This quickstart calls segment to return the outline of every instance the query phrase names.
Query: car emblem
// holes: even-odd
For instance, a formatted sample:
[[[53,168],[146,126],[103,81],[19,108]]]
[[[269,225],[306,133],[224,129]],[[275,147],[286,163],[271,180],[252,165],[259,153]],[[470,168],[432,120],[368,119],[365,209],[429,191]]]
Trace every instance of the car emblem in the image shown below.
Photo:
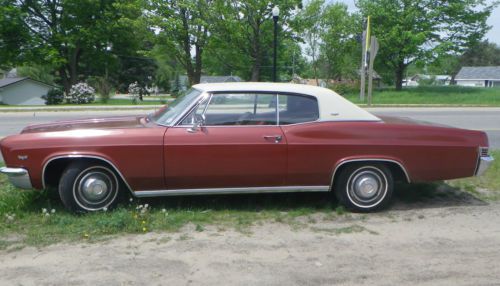
[[[27,160],[28,158],[28,156],[26,155],[18,155],[18,159],[21,160]]]

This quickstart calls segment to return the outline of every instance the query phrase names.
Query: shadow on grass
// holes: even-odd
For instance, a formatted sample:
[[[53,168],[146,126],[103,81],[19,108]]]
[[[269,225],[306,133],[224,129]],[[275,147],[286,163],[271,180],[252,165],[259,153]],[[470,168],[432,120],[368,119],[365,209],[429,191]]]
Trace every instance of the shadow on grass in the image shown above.
[[[443,182],[434,182],[432,183],[397,184],[396,184],[393,196],[393,202],[389,209],[400,210],[404,210],[430,208],[435,208],[455,206],[470,206],[487,205],[487,202],[480,199],[469,192],[457,188]]]
[[[251,211],[281,211],[285,212],[294,211],[301,209],[313,211],[329,211],[337,209],[339,205],[333,193],[280,193],[278,194],[258,194],[224,195],[191,196],[169,197],[141,199],[141,203],[147,203],[156,208],[199,210],[205,209],[218,210]],[[387,210],[403,210],[447,207],[454,206],[487,205],[486,202],[478,198],[471,193],[449,185],[443,182],[433,182],[435,183],[396,184],[395,187],[392,202]]]
[[[335,211],[339,206],[333,193],[296,193],[220,195],[180,196],[134,199],[132,205],[148,204],[154,209],[161,209],[185,211],[201,211],[205,210],[220,211],[258,212],[265,211],[292,212],[302,212],[306,213]],[[404,184],[399,183],[395,185],[392,202],[387,210],[404,210],[458,206],[484,205],[488,204],[471,193],[449,185],[443,182]],[[31,203],[25,206],[27,211],[39,212],[41,208],[50,208],[63,209],[62,204],[55,193],[46,191],[41,194],[35,194]],[[130,204],[128,200],[130,196],[122,201],[126,204]]]

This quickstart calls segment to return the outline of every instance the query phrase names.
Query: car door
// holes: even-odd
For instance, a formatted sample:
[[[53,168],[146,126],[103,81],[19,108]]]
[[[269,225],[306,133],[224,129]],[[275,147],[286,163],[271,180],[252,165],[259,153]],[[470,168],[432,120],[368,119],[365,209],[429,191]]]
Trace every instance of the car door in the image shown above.
[[[248,188],[253,187],[274,187],[283,186],[286,177],[287,159],[286,140],[281,129],[277,124],[277,108],[276,101],[277,95],[261,93],[215,93],[208,97],[205,102],[201,102],[192,112],[177,125],[168,129],[164,139],[164,161],[165,183],[168,189]],[[202,119],[203,123],[197,126]]]

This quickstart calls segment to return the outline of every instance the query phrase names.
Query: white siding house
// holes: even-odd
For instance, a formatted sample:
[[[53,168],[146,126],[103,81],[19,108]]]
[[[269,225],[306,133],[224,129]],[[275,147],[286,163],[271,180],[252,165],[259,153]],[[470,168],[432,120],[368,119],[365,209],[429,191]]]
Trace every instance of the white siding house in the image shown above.
[[[18,77],[8,78],[0,79],[0,102],[4,104],[13,105],[44,105],[45,101],[41,96],[48,94],[46,93],[54,87],[52,86],[26,77],[22,78]]]
[[[460,86],[481,87],[500,87],[500,66],[487,66],[483,67],[462,67],[458,74],[457,74],[455,78],[456,84]]]

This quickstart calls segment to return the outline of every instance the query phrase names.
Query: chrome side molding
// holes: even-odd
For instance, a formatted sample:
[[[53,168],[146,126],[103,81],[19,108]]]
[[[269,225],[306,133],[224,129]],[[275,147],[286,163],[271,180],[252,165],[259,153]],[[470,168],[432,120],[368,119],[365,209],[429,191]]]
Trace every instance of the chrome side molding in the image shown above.
[[[106,159],[102,157],[93,155],[75,154],[70,154],[66,155],[61,155],[53,157],[50,158],[44,165],[42,171],[42,186],[44,190],[46,188],[45,175],[47,166],[53,161],[58,159],[71,158],[86,158],[99,160],[104,162],[110,165],[114,170],[119,175],[123,182],[130,192],[132,192],[132,189],[120,171],[113,163]]]
[[[135,191],[133,192],[136,197],[151,197],[172,196],[195,195],[227,194],[247,194],[270,193],[302,192],[328,192],[330,188],[329,186],[282,186],[280,187],[252,187],[230,188],[211,188],[189,189],[179,189],[159,190],[155,190]]]
[[[335,168],[331,176],[331,187],[333,190],[333,186],[335,175],[340,167],[345,164],[353,162],[385,162],[394,163],[398,165],[401,169],[406,177],[407,183],[411,183],[410,177],[406,169],[400,162],[394,160],[386,159],[368,158],[366,159],[358,159],[346,160],[339,163]]]

